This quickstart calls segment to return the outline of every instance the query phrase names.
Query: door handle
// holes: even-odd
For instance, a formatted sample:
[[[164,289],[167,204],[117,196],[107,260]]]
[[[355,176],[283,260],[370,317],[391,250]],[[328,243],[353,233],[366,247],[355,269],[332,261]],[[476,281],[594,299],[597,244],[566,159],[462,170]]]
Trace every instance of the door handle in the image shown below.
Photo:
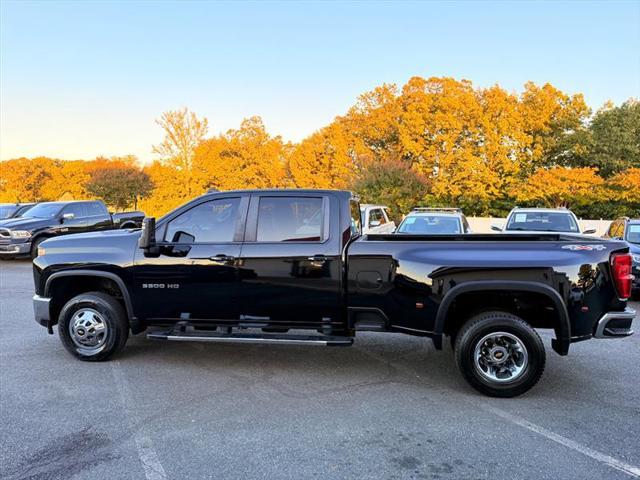
[[[235,257],[223,254],[219,254],[214,256],[209,257],[209,261],[210,260],[215,262],[228,263],[235,261]]]
[[[316,255],[308,257],[308,260],[317,263],[323,263],[327,261],[328,259],[326,256],[322,255]]]

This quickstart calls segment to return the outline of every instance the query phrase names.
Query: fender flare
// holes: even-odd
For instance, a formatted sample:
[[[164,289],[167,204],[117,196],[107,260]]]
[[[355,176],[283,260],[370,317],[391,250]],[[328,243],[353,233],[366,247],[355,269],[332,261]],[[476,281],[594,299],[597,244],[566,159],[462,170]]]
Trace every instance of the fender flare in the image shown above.
[[[571,324],[566,304],[558,292],[550,286],[539,282],[515,281],[489,280],[485,281],[472,281],[458,284],[447,292],[439,306],[434,327],[434,334],[441,338],[449,311],[452,304],[459,295],[471,292],[486,291],[514,291],[530,292],[544,295],[551,300],[557,313],[558,319],[555,326],[556,337],[552,342],[552,347],[559,355],[567,355],[571,339]]]
[[[46,279],[44,290],[44,296],[49,297],[51,286],[54,280],[64,277],[72,277],[89,276],[106,278],[115,282],[122,294],[128,319],[133,326],[136,322],[133,312],[134,312],[129,292],[122,278],[115,274],[110,272],[87,270],[71,270],[67,271],[55,272]]]

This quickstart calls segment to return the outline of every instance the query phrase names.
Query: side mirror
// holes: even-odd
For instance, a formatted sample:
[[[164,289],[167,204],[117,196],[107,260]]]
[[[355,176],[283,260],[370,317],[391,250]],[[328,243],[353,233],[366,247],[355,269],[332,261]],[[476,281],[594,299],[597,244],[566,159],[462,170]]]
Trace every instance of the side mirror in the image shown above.
[[[590,229],[583,231],[583,234],[587,235],[591,234],[595,234],[597,230],[595,229]]]
[[[491,226],[491,230],[499,232],[502,232],[503,230],[503,226],[500,224],[492,224]]]
[[[143,219],[141,234],[138,243],[139,248],[146,250],[149,250],[156,246],[155,229],[155,217],[147,217]]]
[[[62,215],[62,220],[70,220],[76,217],[74,213],[66,213]]]
[[[377,227],[381,225],[381,222],[377,220],[373,220],[369,222],[369,227]]]

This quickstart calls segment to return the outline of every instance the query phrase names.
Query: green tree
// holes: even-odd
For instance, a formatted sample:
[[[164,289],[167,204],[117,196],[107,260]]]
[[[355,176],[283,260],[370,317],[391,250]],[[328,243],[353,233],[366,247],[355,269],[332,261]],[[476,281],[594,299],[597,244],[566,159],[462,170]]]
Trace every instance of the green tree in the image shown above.
[[[413,207],[421,202],[427,192],[427,182],[422,176],[412,170],[407,163],[399,160],[389,160],[385,161],[373,161],[363,167],[363,174],[353,185],[353,189],[360,197],[361,202],[382,204],[388,206],[394,219],[399,220],[402,214],[407,212]]]
[[[119,210],[124,210],[132,205],[137,208],[138,199],[146,197],[151,194],[154,186],[148,174],[132,166],[113,166],[96,169],[92,172],[90,180],[86,183],[86,190],[92,195],[102,199],[109,205],[114,207]]]
[[[640,100],[629,100],[616,108],[609,104],[596,113],[590,126],[591,142],[588,157],[591,165],[599,168],[600,174],[606,178],[629,168],[640,168]]]

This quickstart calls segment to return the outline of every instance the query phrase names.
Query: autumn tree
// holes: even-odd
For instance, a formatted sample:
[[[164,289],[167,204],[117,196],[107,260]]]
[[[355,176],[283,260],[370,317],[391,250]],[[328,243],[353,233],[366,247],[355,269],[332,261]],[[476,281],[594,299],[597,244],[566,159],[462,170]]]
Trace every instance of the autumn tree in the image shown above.
[[[223,190],[249,188],[265,188],[284,187],[289,184],[286,169],[286,158],[292,146],[283,142],[280,136],[269,136],[260,117],[253,117],[243,120],[239,129],[231,129],[227,133],[203,141],[195,151],[193,165],[198,186],[202,191],[211,187]]]
[[[42,184],[42,197],[51,200],[65,200],[82,199],[87,198],[89,194],[86,190],[85,186],[90,177],[87,169],[89,162],[81,160],[73,160],[65,161],[59,160],[54,162],[54,165],[49,172],[51,176]]]
[[[143,170],[149,177],[154,186],[154,190],[149,197],[142,198],[137,206],[149,216],[159,216],[163,215],[191,199],[192,197],[187,190],[187,185],[183,182],[178,181],[179,173],[172,165],[168,165],[159,161],[154,161],[152,164],[145,166]],[[203,190],[195,190],[193,194],[202,194]]]
[[[153,146],[152,151],[158,156],[160,160],[175,167],[176,171],[180,173],[180,180],[186,183],[188,195],[191,195],[193,184],[193,164],[196,148],[203,141],[208,129],[208,122],[206,118],[199,119],[194,112],[190,112],[186,107],[180,110],[164,112],[156,122],[164,131],[164,139],[160,144]]]
[[[396,159],[397,160],[374,161],[364,166],[362,176],[354,182],[352,188],[360,197],[361,202],[382,204],[388,206],[394,219],[399,220],[402,214],[407,212],[413,207],[421,202],[427,192],[427,183],[425,179],[411,169],[407,163]]]
[[[369,158],[384,159],[398,158],[400,154],[399,129],[402,107],[397,86],[393,84],[385,84],[359,96],[355,104],[344,117],[340,117],[334,122],[340,126],[343,136],[351,145],[354,152],[357,156],[363,155]]]
[[[153,184],[148,174],[133,166],[121,165],[115,165],[97,169],[92,172],[89,180],[86,185],[87,191],[93,196],[102,199],[107,204],[120,210],[124,210],[132,205],[137,208],[138,199],[148,197],[153,189]]]
[[[539,169],[514,191],[515,199],[521,204],[527,204],[546,207],[567,207],[582,206],[595,201],[605,195],[604,187],[604,180],[597,174],[597,169],[586,167],[581,168],[554,167]]]
[[[567,150],[573,146],[570,140],[577,134],[583,132],[591,111],[585,102],[582,94],[568,95],[547,83],[541,87],[531,82],[527,82],[521,95],[520,112],[523,124],[530,141],[523,146],[528,157],[528,161],[523,164],[523,168],[527,173],[531,173],[540,166],[551,167],[567,163],[565,157],[575,153]]]
[[[340,189],[347,188],[357,173],[355,154],[350,144],[349,137],[340,123],[335,122],[306,138],[294,148],[289,158],[288,164],[290,175],[295,186],[303,188],[335,188]]]
[[[39,157],[31,159],[23,158],[10,160],[0,163],[1,170],[0,181],[0,196],[3,201],[14,202],[26,202],[43,201],[55,199],[51,192],[47,192],[45,185],[57,172],[58,168],[57,162],[52,159],[44,157]]]

